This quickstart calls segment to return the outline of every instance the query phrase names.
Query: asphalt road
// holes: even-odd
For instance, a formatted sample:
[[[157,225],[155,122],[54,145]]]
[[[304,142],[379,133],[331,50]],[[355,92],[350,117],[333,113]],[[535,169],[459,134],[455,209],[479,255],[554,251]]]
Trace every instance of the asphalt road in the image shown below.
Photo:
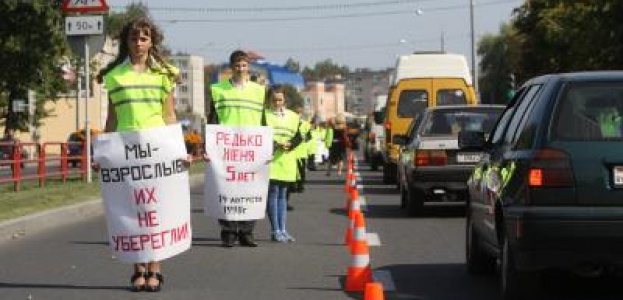
[[[188,251],[164,262],[165,286],[160,293],[132,293],[127,290],[132,267],[114,259],[106,242],[106,226],[102,215],[69,225],[57,226],[0,243],[0,299],[61,299],[65,300],[80,299],[177,299],[363,299],[361,293],[345,293],[343,287],[350,258],[347,248],[342,244],[348,221],[343,208],[345,202],[344,179],[336,176],[326,177],[322,171],[311,172],[306,191],[293,197],[294,210],[288,214],[288,229],[297,239],[296,243],[283,244],[271,242],[268,220],[257,222],[256,235],[261,247],[255,248],[236,247],[229,249],[220,247],[219,230],[216,221],[204,215],[201,209],[202,187],[201,178],[192,183],[193,217],[193,247]],[[381,173],[367,171],[367,166],[360,167],[362,195],[367,201],[366,226],[369,237],[371,266],[377,279],[385,284],[385,299],[486,300],[499,299],[498,281],[495,276],[472,277],[466,274],[464,266],[464,213],[461,208],[431,209],[425,217],[409,218],[398,206],[399,200],[395,187],[381,184]],[[620,299],[621,290],[615,282],[604,280],[585,280],[566,275],[555,274],[535,299]]]

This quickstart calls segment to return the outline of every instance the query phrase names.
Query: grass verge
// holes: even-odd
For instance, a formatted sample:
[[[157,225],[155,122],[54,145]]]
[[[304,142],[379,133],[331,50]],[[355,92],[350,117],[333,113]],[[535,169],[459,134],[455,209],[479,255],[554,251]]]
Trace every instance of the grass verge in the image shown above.
[[[6,184],[0,185],[0,221],[3,221],[60,207],[89,201],[100,198],[100,189],[98,179],[94,173],[93,183],[85,182],[78,178],[68,180],[64,183],[60,180],[51,179],[47,180],[44,187],[40,188],[37,181],[23,181],[20,192],[13,192],[13,184]],[[198,162],[192,164],[190,168],[190,175],[201,174],[204,172],[204,162]]]

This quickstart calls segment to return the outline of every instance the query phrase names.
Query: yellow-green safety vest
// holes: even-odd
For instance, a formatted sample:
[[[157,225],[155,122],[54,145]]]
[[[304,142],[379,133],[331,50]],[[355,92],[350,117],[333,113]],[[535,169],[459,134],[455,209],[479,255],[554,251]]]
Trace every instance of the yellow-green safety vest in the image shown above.
[[[245,82],[242,89],[233,86],[230,80],[223,80],[219,82],[211,85],[212,99],[220,124],[224,125],[239,126],[260,126],[262,122],[262,113],[264,108],[265,94],[265,87],[252,81]]]
[[[325,145],[326,148],[329,149],[333,141],[334,132],[333,128],[329,127],[327,127],[325,133],[324,139]]]
[[[170,65],[167,66],[173,76],[167,73],[166,67],[158,67],[154,70],[148,69],[144,72],[138,72],[134,71],[130,63],[126,62],[113,68],[105,77],[104,85],[115,111],[117,120],[117,131],[131,131],[160,126],[164,126],[163,105],[167,97],[175,86],[173,77],[180,73],[178,69]]]
[[[309,150],[309,155],[313,155],[317,154],[318,150],[318,146],[317,142],[318,140],[323,138],[322,131],[321,127],[316,127],[311,130],[311,138]]]
[[[300,120],[299,115],[291,110],[286,109],[284,110],[285,116],[281,117],[277,116],[273,110],[266,110],[266,119],[267,125],[273,127],[273,138],[275,142],[281,143],[292,140],[292,139],[297,133]],[[273,157],[270,166],[270,179],[286,182],[296,182],[298,170],[297,163],[297,158],[296,154],[293,150],[287,151],[278,148],[274,150]]]
[[[303,139],[303,141],[293,150],[296,154],[297,158],[301,159],[302,158],[307,158],[308,154],[308,150],[310,143],[310,141],[305,139],[310,131],[311,127],[310,123],[308,121],[304,120],[301,119],[299,129],[301,135]]]

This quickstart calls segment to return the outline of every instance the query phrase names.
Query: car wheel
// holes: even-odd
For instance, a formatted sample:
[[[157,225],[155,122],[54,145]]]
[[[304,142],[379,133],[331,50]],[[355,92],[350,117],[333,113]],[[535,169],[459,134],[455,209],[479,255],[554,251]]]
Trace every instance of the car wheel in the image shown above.
[[[412,217],[420,215],[423,213],[424,203],[424,199],[425,195],[423,191],[413,188],[407,189],[407,201],[406,206],[408,215]]]
[[[496,259],[485,252],[483,250],[480,246],[480,238],[475,230],[472,219],[467,212],[466,233],[466,264],[468,273],[473,274],[493,274],[495,271],[496,263]]]
[[[500,279],[500,289],[503,300],[509,300],[532,299],[530,295],[534,289],[535,284],[538,280],[538,274],[534,274],[534,276],[528,276],[528,272],[523,272],[517,269],[514,262],[514,254],[509,244],[508,239],[504,238],[503,248],[501,252]]]

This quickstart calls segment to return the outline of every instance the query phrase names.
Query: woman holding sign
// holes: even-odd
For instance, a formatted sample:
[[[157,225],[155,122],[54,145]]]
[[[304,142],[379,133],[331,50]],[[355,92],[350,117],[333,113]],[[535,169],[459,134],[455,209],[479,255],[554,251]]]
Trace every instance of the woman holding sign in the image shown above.
[[[108,112],[105,128],[105,132],[118,132],[135,131],[167,125],[176,123],[173,92],[179,73],[178,69],[167,63],[160,52],[160,48],[163,36],[160,30],[147,18],[140,18],[128,23],[122,30],[120,37],[119,54],[113,61],[98,74],[97,78],[100,83],[103,81],[109,95]],[[134,264],[134,273],[131,277],[131,290],[136,291],[146,290],[152,292],[159,292],[164,281],[161,272],[161,264],[158,260]],[[155,197],[150,194],[150,198]]]
[[[292,242],[296,240],[286,231],[287,203],[287,188],[297,180],[297,156],[292,150],[303,141],[299,130],[300,122],[300,117],[296,112],[286,109],[284,88],[280,85],[276,85],[269,90],[268,97],[271,108],[266,114],[267,125],[273,127],[274,133],[274,147],[273,159],[270,166],[270,180],[269,185],[267,209],[272,228],[272,240],[278,242]]]

